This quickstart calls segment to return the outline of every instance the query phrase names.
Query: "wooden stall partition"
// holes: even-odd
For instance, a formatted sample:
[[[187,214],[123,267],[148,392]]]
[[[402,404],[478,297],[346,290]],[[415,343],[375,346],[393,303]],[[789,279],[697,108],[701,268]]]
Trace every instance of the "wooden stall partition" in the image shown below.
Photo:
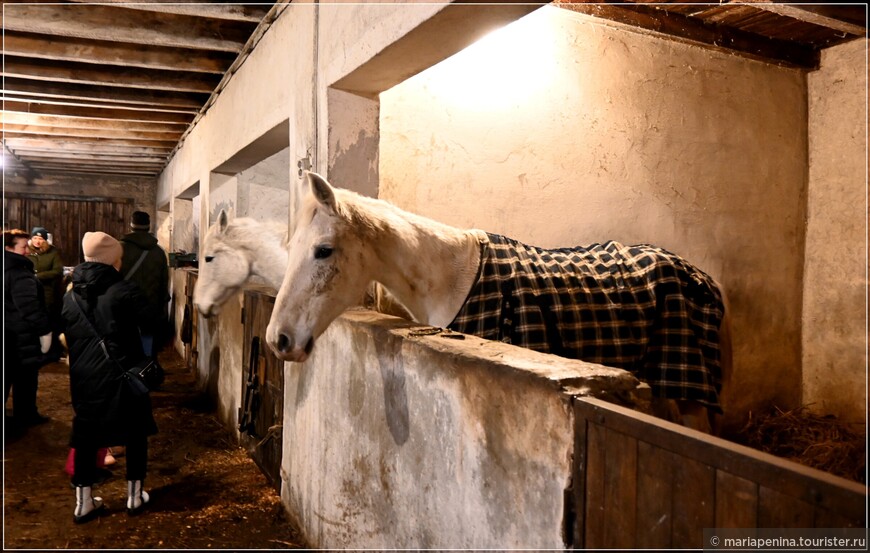
[[[865,524],[866,486],[692,430],[597,399],[575,398],[576,441],[573,490],[574,518],[568,541],[574,548],[702,548],[704,528],[862,528]]]
[[[244,292],[244,306],[242,314],[242,323],[244,327],[244,339],[242,385],[242,403],[239,409],[239,420],[240,441],[274,487],[280,492],[281,481],[280,476],[283,436],[283,396],[284,384],[283,371],[284,363],[272,354],[265,341],[266,330],[274,307],[275,296],[255,290]]]
[[[197,270],[189,269],[182,269],[185,273],[184,304],[182,308],[182,318],[179,331],[181,340],[184,347],[184,357],[187,368],[195,371],[198,363],[198,323],[199,315],[193,301],[193,296],[196,285],[198,274]]]

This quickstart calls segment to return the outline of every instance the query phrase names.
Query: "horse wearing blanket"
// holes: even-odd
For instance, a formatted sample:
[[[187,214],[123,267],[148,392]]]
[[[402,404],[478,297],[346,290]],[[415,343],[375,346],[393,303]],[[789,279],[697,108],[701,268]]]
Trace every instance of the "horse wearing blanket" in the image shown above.
[[[482,231],[457,229],[404,211],[388,203],[333,187],[317,173],[308,173],[312,193],[301,206],[289,244],[289,262],[267,331],[267,341],[280,359],[301,362],[309,356],[315,340],[340,313],[359,302],[369,282],[379,281],[418,322],[550,353],[629,370],[652,387],[655,396],[675,400],[687,424],[709,431],[706,415],[721,412],[719,397],[722,380],[722,361],[728,361],[727,325],[722,293],[713,279],[676,255],[650,245],[625,246],[614,241],[587,247],[546,250]]]

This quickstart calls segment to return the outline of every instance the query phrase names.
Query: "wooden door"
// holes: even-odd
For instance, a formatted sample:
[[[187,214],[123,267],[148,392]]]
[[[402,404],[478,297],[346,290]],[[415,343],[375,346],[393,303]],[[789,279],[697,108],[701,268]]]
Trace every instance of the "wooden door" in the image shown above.
[[[134,208],[133,199],[96,197],[79,198],[45,195],[26,195],[18,193],[6,193],[4,197],[4,229],[16,228],[29,232],[36,226],[42,226],[52,234],[53,243],[60,251],[64,266],[75,266],[83,261],[80,244],[84,233],[90,231],[102,231],[118,239],[130,231],[128,224]]]
[[[239,410],[240,441],[276,489],[281,490],[280,468],[283,449],[283,371],[284,363],[274,356],[265,341],[266,330],[274,307],[275,297],[256,291],[245,291],[243,319],[244,331],[244,341],[242,381],[242,401]]]

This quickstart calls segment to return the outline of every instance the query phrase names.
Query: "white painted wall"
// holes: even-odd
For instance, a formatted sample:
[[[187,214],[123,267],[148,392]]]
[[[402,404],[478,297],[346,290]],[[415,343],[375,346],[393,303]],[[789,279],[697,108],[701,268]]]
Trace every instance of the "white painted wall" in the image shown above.
[[[734,324],[735,358],[734,393],[725,397],[727,415],[740,418],[750,410],[770,402],[793,407],[800,401],[800,334],[804,204],[806,191],[806,93],[803,73],[615,27],[587,16],[547,6],[434,67],[381,94],[380,196],[408,210],[460,227],[477,227],[545,247],[582,245],[614,239],[627,243],[654,243],[685,257],[722,283],[731,301]]]
[[[809,177],[803,323],[803,403],[820,413],[837,415],[846,420],[865,422],[867,414],[867,233],[867,58],[868,40],[850,42],[823,51],[821,69],[809,75]]]
[[[289,206],[290,165],[290,156],[289,147],[259,162],[250,168],[241,172],[236,175],[239,189],[239,199],[237,216],[254,218],[262,222],[271,221],[286,223]]]

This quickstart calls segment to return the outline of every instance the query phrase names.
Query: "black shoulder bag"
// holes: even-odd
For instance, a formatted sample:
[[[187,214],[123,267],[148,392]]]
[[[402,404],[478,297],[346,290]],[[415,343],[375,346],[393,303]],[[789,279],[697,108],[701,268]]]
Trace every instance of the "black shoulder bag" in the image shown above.
[[[126,369],[109,354],[104,338],[96,329],[81,306],[76,294],[72,293],[73,301],[94,335],[100,340],[99,344],[106,358],[120,368],[130,391],[137,396],[145,395],[159,387],[164,379],[164,371],[154,358],[146,358],[130,369]]]

